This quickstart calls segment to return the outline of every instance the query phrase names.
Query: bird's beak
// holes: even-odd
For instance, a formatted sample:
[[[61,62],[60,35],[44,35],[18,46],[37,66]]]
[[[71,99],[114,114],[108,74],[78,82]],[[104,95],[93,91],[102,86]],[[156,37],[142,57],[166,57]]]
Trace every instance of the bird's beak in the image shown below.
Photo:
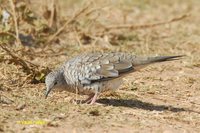
[[[49,88],[47,88],[47,90],[45,94],[45,100],[47,98],[49,93],[50,93],[51,89]]]

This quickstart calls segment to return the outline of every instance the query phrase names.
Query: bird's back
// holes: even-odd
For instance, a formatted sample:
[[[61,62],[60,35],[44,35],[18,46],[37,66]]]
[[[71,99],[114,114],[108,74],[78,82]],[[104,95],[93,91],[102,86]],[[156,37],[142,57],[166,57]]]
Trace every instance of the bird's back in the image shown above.
[[[126,53],[114,52],[106,53],[102,53],[98,52],[100,53],[92,53],[79,55],[64,63],[63,67],[64,71],[64,76],[66,81],[68,85],[75,86],[79,88],[88,88],[92,87],[96,89],[103,90],[102,87],[105,88],[105,86],[109,86],[110,85],[106,83],[111,83],[111,80],[118,79],[119,78],[126,74],[133,72],[138,66],[141,66],[156,62],[160,62],[169,60],[171,59],[181,57],[179,56],[162,56],[146,58],[147,57],[137,57],[137,56]],[[115,81],[117,82],[114,83],[120,82],[116,80]],[[90,92],[90,89],[86,89],[89,90]]]

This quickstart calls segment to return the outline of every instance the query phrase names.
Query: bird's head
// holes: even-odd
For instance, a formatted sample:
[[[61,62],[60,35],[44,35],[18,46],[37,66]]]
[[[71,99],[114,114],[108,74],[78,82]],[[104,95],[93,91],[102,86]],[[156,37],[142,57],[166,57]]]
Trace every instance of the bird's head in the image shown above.
[[[60,71],[55,71],[51,72],[47,75],[45,79],[46,89],[45,97],[46,99],[48,95],[52,89],[58,88],[63,85],[64,80],[63,73]]]

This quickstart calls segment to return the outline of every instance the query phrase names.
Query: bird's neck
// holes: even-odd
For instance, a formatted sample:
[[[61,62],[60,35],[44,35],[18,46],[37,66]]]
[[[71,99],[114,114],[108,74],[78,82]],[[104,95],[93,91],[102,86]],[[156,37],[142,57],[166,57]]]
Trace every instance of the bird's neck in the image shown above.
[[[59,80],[59,82],[60,80],[59,87],[63,88],[62,87],[66,86],[67,83],[66,82],[64,76],[64,70],[61,68],[57,70],[57,76],[59,77],[57,77]]]

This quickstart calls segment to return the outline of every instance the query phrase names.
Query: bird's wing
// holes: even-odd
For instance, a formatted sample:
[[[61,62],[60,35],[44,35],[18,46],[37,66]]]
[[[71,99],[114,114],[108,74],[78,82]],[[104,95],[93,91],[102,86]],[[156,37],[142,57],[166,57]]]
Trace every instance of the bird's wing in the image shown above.
[[[64,75],[67,81],[73,84],[76,83],[86,84],[90,84],[94,82],[102,81],[120,77],[124,74],[132,72],[139,69],[140,67],[145,66],[152,63],[159,62],[167,61],[177,59],[183,56],[167,56],[147,57],[137,57],[133,55],[125,53],[91,53],[89,54],[83,54],[76,57],[68,61],[64,66]]]
[[[98,53],[100,54],[95,53],[94,55],[87,55],[87,57],[84,57],[84,58],[81,63],[82,65],[81,69],[77,69],[77,71],[81,71],[79,72],[83,74],[79,76],[79,80],[84,84],[89,84],[93,82],[108,80],[119,77],[124,73],[126,73],[132,71],[133,69],[132,63],[128,61],[123,59],[119,54],[115,53],[110,53],[104,54]]]

